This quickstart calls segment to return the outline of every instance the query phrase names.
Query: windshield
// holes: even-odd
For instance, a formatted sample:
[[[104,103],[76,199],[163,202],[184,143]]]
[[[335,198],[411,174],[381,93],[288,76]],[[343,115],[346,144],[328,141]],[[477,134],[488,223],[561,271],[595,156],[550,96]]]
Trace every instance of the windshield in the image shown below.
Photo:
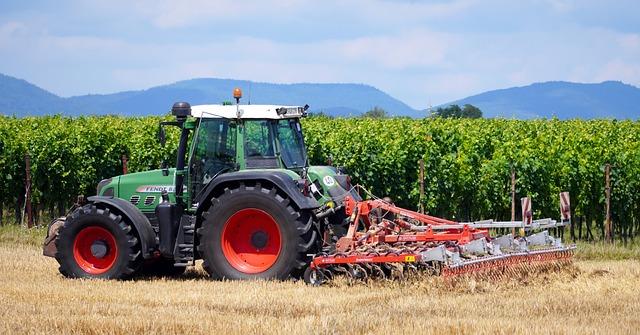
[[[301,126],[298,119],[283,119],[278,121],[277,126],[277,138],[279,143],[281,158],[286,168],[296,168],[305,166],[306,162],[306,153],[302,133]]]

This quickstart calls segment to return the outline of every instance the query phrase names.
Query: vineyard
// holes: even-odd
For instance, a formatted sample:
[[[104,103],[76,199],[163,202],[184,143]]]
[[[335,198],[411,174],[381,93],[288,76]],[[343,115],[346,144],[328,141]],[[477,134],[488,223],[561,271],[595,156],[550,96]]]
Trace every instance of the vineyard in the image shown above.
[[[511,215],[511,172],[516,173],[516,197],[531,196],[535,217],[558,217],[558,192],[570,191],[575,224],[570,229],[571,238],[588,240],[600,239],[604,235],[605,207],[605,165],[611,165],[611,214],[614,237],[627,241],[640,233],[640,195],[636,191],[640,186],[640,122],[601,120],[581,121],[537,120],[531,121],[475,119],[336,119],[313,117],[304,120],[305,134],[311,164],[325,164],[329,161],[351,173],[355,182],[363,185],[376,195],[392,197],[398,205],[416,209],[420,204],[428,213],[460,220],[487,219],[509,220]],[[123,173],[122,156],[127,155],[129,172],[158,168],[164,160],[173,165],[178,133],[168,133],[167,146],[163,149],[156,142],[157,124],[161,117],[129,118],[112,116],[72,118],[53,116],[38,118],[0,117],[0,197],[4,221],[21,221],[25,199],[25,154],[30,157],[32,202],[37,215],[43,216],[40,221],[63,212],[72,204],[78,194],[93,195],[98,180]],[[423,160],[425,168],[424,197],[419,196],[419,160]]]

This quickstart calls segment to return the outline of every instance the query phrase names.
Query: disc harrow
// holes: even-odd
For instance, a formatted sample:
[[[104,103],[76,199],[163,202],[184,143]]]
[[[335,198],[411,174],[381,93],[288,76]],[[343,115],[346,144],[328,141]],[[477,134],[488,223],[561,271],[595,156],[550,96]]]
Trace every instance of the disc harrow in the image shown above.
[[[344,276],[351,280],[388,279],[401,280],[416,274],[423,274],[447,277],[455,277],[481,274],[490,278],[514,277],[519,274],[549,269],[559,269],[571,262],[575,245],[564,246],[560,238],[549,235],[549,229],[560,228],[570,224],[570,216],[568,212],[568,194],[561,201],[561,221],[549,219],[532,220],[529,199],[523,199],[523,221],[496,222],[489,220],[470,222],[456,222],[396,207],[391,202],[378,199],[358,202],[348,196],[344,200],[345,211],[349,217],[349,228],[346,235],[340,238],[332,252],[315,255],[305,273],[305,282],[314,285],[320,285],[338,276]],[[510,234],[495,236],[490,230],[509,228],[519,231],[517,236]]]

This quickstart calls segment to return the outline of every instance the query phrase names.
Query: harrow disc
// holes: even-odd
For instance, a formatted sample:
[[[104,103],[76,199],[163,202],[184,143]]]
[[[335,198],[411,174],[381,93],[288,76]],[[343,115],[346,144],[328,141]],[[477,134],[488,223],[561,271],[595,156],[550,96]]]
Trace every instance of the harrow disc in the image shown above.
[[[438,261],[420,259],[434,249],[428,250],[417,248],[422,253],[416,253],[413,258],[405,256],[405,261],[388,262],[384,261],[389,255],[372,256],[368,254],[350,253],[342,253],[336,258],[330,255],[325,255],[315,258],[310,267],[306,270],[304,278],[307,283],[316,286],[329,282],[335,277],[345,277],[350,282],[365,282],[370,279],[401,281],[423,275],[430,276],[437,276],[445,278],[476,277],[493,280],[520,278],[528,274],[558,271],[572,263],[572,257],[575,246],[546,248],[523,252],[517,252],[468,258],[461,258],[457,253]],[[344,262],[340,264],[333,264],[333,262]],[[391,257],[402,257],[397,254]]]

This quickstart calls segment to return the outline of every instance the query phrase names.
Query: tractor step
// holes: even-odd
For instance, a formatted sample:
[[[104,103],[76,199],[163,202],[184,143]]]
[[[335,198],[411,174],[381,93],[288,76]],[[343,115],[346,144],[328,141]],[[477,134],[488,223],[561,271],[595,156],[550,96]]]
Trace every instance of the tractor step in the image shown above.
[[[185,214],[181,216],[174,252],[174,258],[175,262],[174,266],[179,267],[191,265],[195,265],[194,254],[194,243],[195,221],[195,216]]]

